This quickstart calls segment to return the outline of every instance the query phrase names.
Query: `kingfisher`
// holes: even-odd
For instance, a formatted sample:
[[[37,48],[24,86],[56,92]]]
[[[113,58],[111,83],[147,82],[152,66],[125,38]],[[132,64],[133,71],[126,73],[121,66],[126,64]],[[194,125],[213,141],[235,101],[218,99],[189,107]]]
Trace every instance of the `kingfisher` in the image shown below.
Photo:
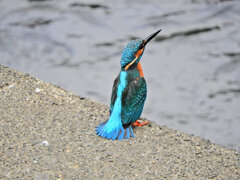
[[[140,61],[145,49],[147,43],[151,41],[161,30],[159,30],[144,39],[137,39],[132,41],[127,44],[122,53],[120,64],[121,65],[121,69],[113,84],[110,106],[110,115],[108,120],[99,124],[95,130],[97,135],[108,139],[117,140],[127,139],[131,137],[135,137],[132,126],[141,126],[147,124],[148,122],[141,123],[137,121],[141,116],[146,98],[147,92],[147,85],[144,76]]]

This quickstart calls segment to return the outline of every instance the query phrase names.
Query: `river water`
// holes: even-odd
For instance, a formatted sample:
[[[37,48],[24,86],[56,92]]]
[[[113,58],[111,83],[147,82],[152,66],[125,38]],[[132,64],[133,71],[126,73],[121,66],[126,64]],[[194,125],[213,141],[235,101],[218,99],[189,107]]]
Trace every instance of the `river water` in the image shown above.
[[[27,73],[75,93],[101,102],[108,105],[110,100],[112,84],[120,69],[119,63],[122,49],[131,39],[144,38],[161,28],[162,32],[147,46],[141,61],[148,87],[148,95],[144,110],[143,116],[162,125],[209,139],[213,142],[232,148],[240,150],[240,1],[234,0],[162,0],[115,1],[107,0],[102,1],[52,0],[0,0],[0,63]]]

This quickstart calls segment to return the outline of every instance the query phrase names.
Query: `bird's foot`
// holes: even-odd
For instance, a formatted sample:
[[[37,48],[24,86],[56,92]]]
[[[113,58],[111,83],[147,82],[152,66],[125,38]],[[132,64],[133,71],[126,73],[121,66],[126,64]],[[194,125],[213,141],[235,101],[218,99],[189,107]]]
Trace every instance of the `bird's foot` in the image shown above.
[[[133,123],[132,124],[133,127],[140,126],[142,126],[148,124],[150,122],[146,121],[141,123],[137,120]]]

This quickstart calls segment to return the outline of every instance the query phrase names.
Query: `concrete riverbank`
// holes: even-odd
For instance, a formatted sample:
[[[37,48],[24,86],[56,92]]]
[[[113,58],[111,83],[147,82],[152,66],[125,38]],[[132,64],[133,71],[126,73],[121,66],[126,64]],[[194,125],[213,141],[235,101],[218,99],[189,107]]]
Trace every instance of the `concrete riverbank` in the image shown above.
[[[234,150],[219,146],[201,138],[190,135],[164,127],[162,127],[152,122],[148,126],[135,128],[134,130],[136,137],[128,140],[116,141],[106,140],[96,136],[94,129],[97,124],[107,119],[108,115],[108,106],[99,103],[70,93],[62,89],[34,78],[28,75],[0,65],[0,179],[34,179],[38,180],[53,179],[164,179],[240,179],[240,153]]]

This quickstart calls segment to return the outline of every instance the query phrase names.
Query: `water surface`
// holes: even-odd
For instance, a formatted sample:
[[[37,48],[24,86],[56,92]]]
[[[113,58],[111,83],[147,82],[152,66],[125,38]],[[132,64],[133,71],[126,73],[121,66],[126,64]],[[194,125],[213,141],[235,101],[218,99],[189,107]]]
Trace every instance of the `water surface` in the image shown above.
[[[148,95],[143,116],[163,125],[209,139],[213,142],[240,150],[240,29],[240,3],[236,0],[196,0],[130,1],[93,1],[21,0],[17,4],[15,0],[2,1],[0,3],[0,63],[27,73],[54,84],[80,95],[88,97],[106,104],[110,102],[112,84],[120,69],[119,63],[122,49],[132,39],[145,37],[161,27],[162,31],[155,40],[148,44],[142,59],[144,74],[148,84]]]

